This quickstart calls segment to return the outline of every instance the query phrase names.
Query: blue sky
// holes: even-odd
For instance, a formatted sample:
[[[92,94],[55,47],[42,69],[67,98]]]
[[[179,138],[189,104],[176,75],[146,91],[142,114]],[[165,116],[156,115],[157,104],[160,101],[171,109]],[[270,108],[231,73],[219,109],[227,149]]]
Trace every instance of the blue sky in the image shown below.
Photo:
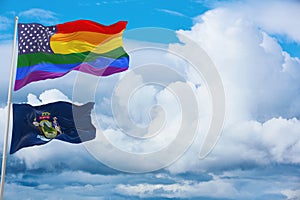
[[[51,15],[52,20],[44,24],[49,25],[54,22],[60,23],[77,19],[89,19],[98,21],[104,24],[110,24],[120,20],[128,20],[128,29],[149,26],[169,28],[174,30],[191,27],[192,23],[192,18],[204,12],[204,11],[208,9],[195,1],[176,1],[176,3],[172,3],[172,1],[148,1],[130,0],[126,1],[120,0],[122,1],[64,1],[63,6],[61,2],[57,1],[39,2],[15,3],[10,1],[1,1],[1,13],[11,19],[13,19],[14,14],[18,14],[30,9],[36,8],[49,11],[49,15]],[[31,22],[34,18],[37,20],[42,17],[33,15],[22,18],[20,18],[20,22]]]
[[[91,77],[87,79],[73,72],[59,79],[42,81],[30,84],[19,91],[13,93],[13,103],[23,102],[37,105],[60,100],[80,102],[79,98],[74,98],[74,85],[79,84],[83,95],[84,88],[90,88],[97,82],[94,99],[96,104],[96,114],[93,119],[97,121],[103,133],[112,144],[132,154],[137,153],[151,154],[158,149],[162,149],[175,140],[180,124],[186,123],[185,127],[191,127],[195,119],[200,121],[196,135],[190,146],[183,154],[168,165],[146,173],[129,173],[118,170],[134,166],[138,169],[145,169],[153,163],[134,160],[130,157],[106,157],[91,143],[76,145],[54,140],[45,145],[25,148],[13,155],[8,155],[4,199],[14,199],[21,196],[25,199],[205,199],[280,199],[298,200],[300,195],[300,120],[300,23],[300,5],[298,1],[208,1],[202,0],[150,1],[130,0],[96,1],[11,1],[5,0],[0,2],[0,46],[2,75],[0,82],[0,129],[4,131],[7,92],[9,77],[14,16],[19,15],[19,22],[34,22],[50,25],[80,19],[89,19],[105,24],[110,24],[120,20],[128,20],[128,26],[124,34],[124,47],[129,51],[131,67],[129,71],[99,80]],[[198,74],[187,61],[171,53],[177,49],[181,49],[181,55],[191,54],[200,55],[191,45],[186,38],[203,49],[216,68],[223,83],[226,100],[226,115],[220,137],[211,153],[203,159],[197,159],[212,118],[212,99],[205,77]],[[182,89],[184,84],[188,84],[196,98],[197,106],[193,107],[193,101],[187,101],[190,105],[188,114],[196,110],[199,114],[196,119],[189,117],[182,119],[178,98],[174,98],[168,88],[172,88],[185,96],[188,92]],[[163,84],[149,85],[147,78],[133,70],[139,66],[146,66],[157,80],[163,76]],[[159,122],[165,117],[161,135],[140,140],[128,136],[141,133],[148,137],[158,125],[154,123],[147,127],[150,121]],[[123,126],[127,121],[122,121],[128,94],[132,94],[129,104],[128,116],[139,128]],[[157,156],[153,161],[159,163],[169,159]],[[171,71],[179,73],[181,78],[169,74]],[[156,72],[153,63],[159,64],[160,70]],[[3,145],[3,131],[0,136],[0,144]],[[167,66],[167,71],[162,71],[161,65]],[[153,105],[163,106],[163,111]],[[119,85],[123,80],[127,84]],[[174,152],[169,157],[178,155]],[[130,88],[137,85],[138,89]]]

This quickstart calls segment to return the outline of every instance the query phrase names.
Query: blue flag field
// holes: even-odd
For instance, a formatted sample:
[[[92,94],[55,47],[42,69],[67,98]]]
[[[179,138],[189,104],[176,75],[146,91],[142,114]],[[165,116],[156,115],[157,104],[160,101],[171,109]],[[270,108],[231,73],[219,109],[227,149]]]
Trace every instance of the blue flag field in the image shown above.
[[[79,143],[91,140],[95,138],[96,129],[91,122],[91,110],[93,109],[94,103],[90,102],[80,106],[79,106],[66,102],[59,102],[51,103],[39,106],[32,106],[28,104],[13,104],[13,130],[11,143],[10,154],[14,153],[20,149],[31,146],[45,144],[54,139],[65,141],[71,143]]]

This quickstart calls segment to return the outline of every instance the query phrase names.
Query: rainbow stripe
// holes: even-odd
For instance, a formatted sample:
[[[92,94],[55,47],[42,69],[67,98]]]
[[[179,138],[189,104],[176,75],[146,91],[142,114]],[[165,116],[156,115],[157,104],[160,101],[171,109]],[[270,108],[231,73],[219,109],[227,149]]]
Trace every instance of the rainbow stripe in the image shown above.
[[[16,78],[14,90],[18,90],[31,82],[48,79],[57,78],[63,76],[73,70],[75,70],[99,76],[106,76],[126,70],[129,65],[129,57],[123,48],[122,39],[122,34],[126,27],[127,22],[123,21],[118,22],[109,26],[102,25],[92,21],[86,20],[78,20],[54,26],[44,26],[40,24],[18,24],[18,41],[19,51]]]

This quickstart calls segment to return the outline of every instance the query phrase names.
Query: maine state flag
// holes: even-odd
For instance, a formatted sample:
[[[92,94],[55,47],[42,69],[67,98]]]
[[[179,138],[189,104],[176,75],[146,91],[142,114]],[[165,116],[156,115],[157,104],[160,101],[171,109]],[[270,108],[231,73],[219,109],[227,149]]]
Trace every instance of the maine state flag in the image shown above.
[[[91,110],[93,109],[94,103],[90,102],[80,106],[79,106],[66,102],[59,102],[51,103],[39,106],[32,106],[28,104],[13,104],[13,130],[11,143],[10,154],[14,153],[20,149],[31,146],[45,144],[54,139],[56,139],[72,143],[79,143],[91,140],[95,138],[96,130],[91,121]]]

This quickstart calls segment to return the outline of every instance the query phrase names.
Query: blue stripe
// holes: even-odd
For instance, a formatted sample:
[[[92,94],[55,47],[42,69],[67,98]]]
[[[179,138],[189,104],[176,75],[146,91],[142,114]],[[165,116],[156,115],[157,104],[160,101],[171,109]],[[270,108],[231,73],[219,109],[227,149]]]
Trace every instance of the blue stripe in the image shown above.
[[[109,66],[120,68],[128,68],[129,64],[129,58],[127,57],[123,57],[116,59],[108,58],[104,57],[100,57],[90,62],[77,63],[69,64],[60,64],[44,63],[40,63],[36,65],[32,66],[17,68],[16,80],[19,80],[24,78],[29,74],[35,71],[42,71],[52,73],[64,73],[69,71],[73,69],[77,66],[81,64],[87,64],[91,66],[99,69],[108,67]]]

